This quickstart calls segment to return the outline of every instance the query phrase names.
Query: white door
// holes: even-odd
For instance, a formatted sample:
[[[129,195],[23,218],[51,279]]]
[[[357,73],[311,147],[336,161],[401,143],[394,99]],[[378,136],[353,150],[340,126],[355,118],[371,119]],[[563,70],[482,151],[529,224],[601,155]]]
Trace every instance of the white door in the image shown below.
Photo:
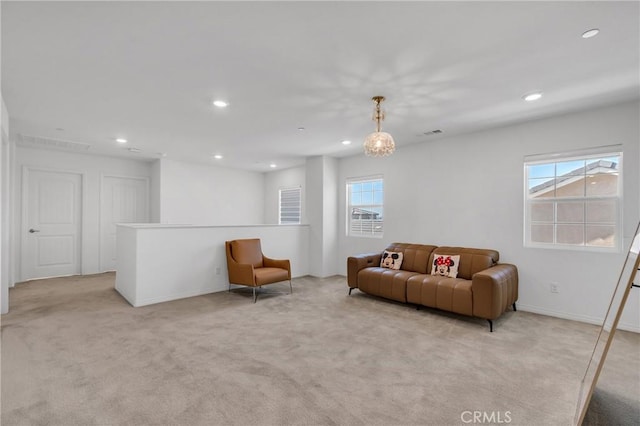
[[[102,182],[100,227],[101,231],[100,238],[100,266],[102,271],[116,270],[116,223],[145,223],[149,221],[148,204],[148,180],[144,178],[136,178],[109,176],[104,176]]]
[[[81,249],[82,175],[74,173],[46,171],[26,168],[23,176],[24,180],[22,246],[22,278],[26,280],[38,278],[81,274]]]

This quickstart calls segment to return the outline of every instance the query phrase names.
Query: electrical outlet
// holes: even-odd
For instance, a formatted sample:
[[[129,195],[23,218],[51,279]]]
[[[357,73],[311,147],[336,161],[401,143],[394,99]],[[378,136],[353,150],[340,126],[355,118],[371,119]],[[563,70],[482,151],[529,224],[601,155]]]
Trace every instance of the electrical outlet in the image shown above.
[[[551,283],[550,284],[550,292],[553,293],[559,293],[559,284],[554,282],[553,282]]]
[[[215,271],[216,275],[220,275],[221,271],[221,268],[220,267],[216,267]]]

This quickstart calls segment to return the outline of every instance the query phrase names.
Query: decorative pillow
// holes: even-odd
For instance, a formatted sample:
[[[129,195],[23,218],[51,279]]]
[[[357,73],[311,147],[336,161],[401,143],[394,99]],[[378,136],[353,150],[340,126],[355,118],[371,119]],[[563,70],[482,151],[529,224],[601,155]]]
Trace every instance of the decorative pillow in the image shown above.
[[[444,255],[434,254],[434,257],[431,274],[436,275],[446,276],[452,278],[456,278],[457,276],[460,259],[460,255]]]
[[[403,259],[403,252],[393,252],[384,250],[381,260],[380,267],[393,269],[395,270],[399,270],[401,266]]]

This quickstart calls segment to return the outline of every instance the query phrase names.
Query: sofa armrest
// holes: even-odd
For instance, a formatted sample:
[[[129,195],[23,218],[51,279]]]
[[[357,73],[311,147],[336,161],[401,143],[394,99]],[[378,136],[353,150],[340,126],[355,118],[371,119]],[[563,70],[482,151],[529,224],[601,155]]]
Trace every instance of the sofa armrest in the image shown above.
[[[379,266],[380,264],[382,253],[369,253],[367,254],[362,254],[354,256],[348,257],[347,262],[347,280],[349,287],[354,288],[358,288],[357,280],[358,272],[363,269],[367,267],[375,266]]]
[[[288,270],[288,279],[291,280],[291,275],[290,260],[286,259],[272,259],[267,257],[263,255],[263,265],[266,267],[278,268]]]
[[[473,315],[477,317],[491,320],[497,318],[518,300],[518,272],[515,265],[507,264],[499,264],[473,275],[472,280],[473,308]]]

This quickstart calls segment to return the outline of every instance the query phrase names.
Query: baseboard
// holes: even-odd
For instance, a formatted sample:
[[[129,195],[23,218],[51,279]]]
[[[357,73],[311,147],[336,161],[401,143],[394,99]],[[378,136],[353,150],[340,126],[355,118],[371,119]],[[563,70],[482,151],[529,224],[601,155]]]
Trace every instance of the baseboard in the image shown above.
[[[130,305],[135,307],[135,297],[132,297],[132,295],[126,292],[127,288],[119,288],[116,281],[115,289]]]
[[[218,283],[210,287],[204,288],[191,291],[179,293],[173,293],[169,295],[165,295],[158,297],[143,299],[139,300],[135,304],[131,302],[131,300],[121,293],[132,306],[137,307],[160,303],[208,294],[219,292],[229,291],[229,283]],[[230,289],[241,288],[252,288],[244,286],[232,284]],[[283,281],[284,284],[289,281]],[[295,279],[299,277],[291,277]],[[116,288],[116,290],[121,291]]]
[[[534,306],[523,304],[516,302],[517,309],[523,311],[559,318],[581,322],[602,326],[604,318],[593,317],[591,316],[570,314],[563,312],[551,310]],[[638,333],[640,333],[640,326],[631,323],[619,322],[617,329]]]
[[[209,294],[216,292],[224,290],[220,288],[216,287],[211,287],[185,292],[179,293],[175,293],[158,297],[143,299],[139,300],[133,307],[139,307],[153,304],[160,303],[182,299],[192,297],[204,295]]]

